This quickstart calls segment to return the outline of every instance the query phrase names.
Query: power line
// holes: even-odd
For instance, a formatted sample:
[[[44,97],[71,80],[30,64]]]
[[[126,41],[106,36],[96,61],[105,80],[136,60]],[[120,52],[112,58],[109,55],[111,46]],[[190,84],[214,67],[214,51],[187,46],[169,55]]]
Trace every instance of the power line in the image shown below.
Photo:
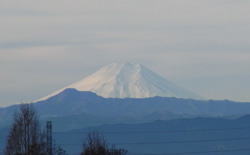
[[[204,132],[215,131],[219,131],[236,130],[245,130],[249,129],[250,131],[250,127],[240,127],[236,128],[225,128],[209,129],[199,129],[183,130],[174,130],[158,131],[137,131],[139,130],[135,131],[131,131],[119,132],[114,131],[102,132],[100,130],[101,133],[106,134],[126,134],[143,133],[157,133],[155,134],[162,133],[174,133],[191,132]],[[91,131],[80,131],[74,132],[74,131],[72,132],[53,132],[53,134],[87,134]]]
[[[240,137],[236,138],[232,138],[218,139],[214,139],[198,140],[191,140],[177,141],[173,141],[157,142],[135,142],[125,143],[127,142],[123,143],[114,143],[117,145],[138,145],[136,144],[140,145],[155,144],[163,144],[178,143],[195,143],[210,142],[216,142],[229,141],[233,141],[250,140],[250,137]],[[83,145],[81,144],[59,144],[62,145]]]
[[[246,152],[250,151],[250,148],[243,148],[239,149],[233,149],[221,150],[217,150],[203,151],[189,152],[172,153],[162,154],[165,155],[179,155],[194,154],[198,154],[213,153],[221,153],[225,152],[223,153],[228,152],[244,152],[242,151]]]
[[[134,144],[143,144],[141,145],[146,144],[163,144],[178,143],[195,143],[210,142],[214,142],[229,141],[237,141],[246,140],[250,140],[250,137],[242,137],[238,138],[234,138],[220,139],[215,139],[199,140],[191,140],[177,141],[173,141],[157,142],[143,142],[127,143],[115,143],[119,145]]]
[[[218,153],[233,152],[246,152],[250,151],[250,148],[241,148],[239,149],[232,149],[220,150],[216,150],[200,151],[185,152],[171,153],[165,153],[160,155],[179,155],[194,154],[199,154],[214,153]],[[72,144],[70,145],[74,145],[76,144]],[[62,145],[61,143],[60,145]]]
[[[152,144],[150,145],[156,144],[154,145],[164,144],[179,143],[177,144],[192,143],[197,143],[216,142],[222,142],[243,141],[250,140],[250,137],[238,137],[234,138],[216,139],[191,140],[175,141],[155,142],[133,142],[127,143],[123,142],[119,143],[114,143],[117,145],[143,145]],[[116,132],[111,131],[107,132],[101,132],[104,134],[132,134],[137,133],[135,134],[142,133],[173,133],[192,132],[200,132],[219,131],[238,130],[249,130],[250,128],[250,127],[238,127],[234,128],[226,128],[202,129],[182,130],[178,130],[158,131],[142,131],[136,130],[136,131]],[[196,154],[214,153],[233,152],[237,152],[250,151],[250,148],[242,148],[240,149],[218,150],[199,151],[187,152],[172,153],[162,154],[165,155],[177,155]],[[84,131],[80,132],[53,132],[56,134],[87,134],[90,132],[88,131]],[[79,146],[84,144],[59,144],[62,145],[66,145]]]

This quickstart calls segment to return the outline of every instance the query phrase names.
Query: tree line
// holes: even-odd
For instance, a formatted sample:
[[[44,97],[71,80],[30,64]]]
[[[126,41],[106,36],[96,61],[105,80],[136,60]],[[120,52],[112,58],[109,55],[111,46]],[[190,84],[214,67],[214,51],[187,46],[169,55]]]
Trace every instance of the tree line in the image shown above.
[[[67,153],[62,147],[58,146],[53,147],[52,152],[50,146],[48,145],[48,141],[47,134],[46,130],[42,129],[38,116],[35,110],[31,104],[22,104],[19,109],[14,115],[13,122],[9,130],[8,136],[6,140],[6,145],[4,151],[4,155],[67,155]],[[126,155],[127,151],[124,149],[118,149],[113,146],[109,146],[106,141],[103,135],[97,132],[92,132],[88,134],[88,135],[82,147],[82,151],[77,151],[81,155]]]

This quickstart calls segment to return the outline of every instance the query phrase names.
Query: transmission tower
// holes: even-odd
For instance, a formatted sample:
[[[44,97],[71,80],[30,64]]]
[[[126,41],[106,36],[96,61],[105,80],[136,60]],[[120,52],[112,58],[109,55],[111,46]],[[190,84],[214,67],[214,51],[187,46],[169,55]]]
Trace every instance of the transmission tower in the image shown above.
[[[52,122],[51,121],[47,121],[46,127],[47,131],[47,138],[46,136],[47,143],[47,149],[48,155],[53,155],[52,148],[52,144],[53,146],[52,141]]]

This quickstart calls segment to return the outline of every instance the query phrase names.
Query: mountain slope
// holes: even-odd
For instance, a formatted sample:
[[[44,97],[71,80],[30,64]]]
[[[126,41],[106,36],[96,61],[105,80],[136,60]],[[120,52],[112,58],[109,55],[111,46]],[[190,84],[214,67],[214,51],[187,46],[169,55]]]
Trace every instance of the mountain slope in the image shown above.
[[[59,93],[68,88],[72,88],[76,89],[80,91],[90,91],[95,93],[103,97],[122,98],[141,98],[158,96],[167,97],[190,98],[200,98],[195,94],[177,86],[171,82],[167,80],[145,67],[139,64],[126,63],[122,64],[117,63],[113,63],[102,68],[98,71],[91,75],[78,82],[74,83],[59,90],[39,100],[44,100]]]

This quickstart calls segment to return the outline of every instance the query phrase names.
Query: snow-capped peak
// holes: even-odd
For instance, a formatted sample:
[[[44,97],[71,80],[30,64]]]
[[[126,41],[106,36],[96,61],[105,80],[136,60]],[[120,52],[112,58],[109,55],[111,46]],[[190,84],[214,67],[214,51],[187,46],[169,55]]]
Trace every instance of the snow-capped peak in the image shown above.
[[[68,88],[72,88],[76,89],[80,91],[90,91],[96,93],[96,94],[104,97],[121,98],[141,98],[158,96],[167,97],[192,98],[198,98],[198,96],[184,89],[179,87],[163,78],[140,64],[132,63],[113,63],[103,67],[99,70],[91,75],[78,82],[72,84],[59,90],[44,98],[39,100],[44,100],[57,94]]]

